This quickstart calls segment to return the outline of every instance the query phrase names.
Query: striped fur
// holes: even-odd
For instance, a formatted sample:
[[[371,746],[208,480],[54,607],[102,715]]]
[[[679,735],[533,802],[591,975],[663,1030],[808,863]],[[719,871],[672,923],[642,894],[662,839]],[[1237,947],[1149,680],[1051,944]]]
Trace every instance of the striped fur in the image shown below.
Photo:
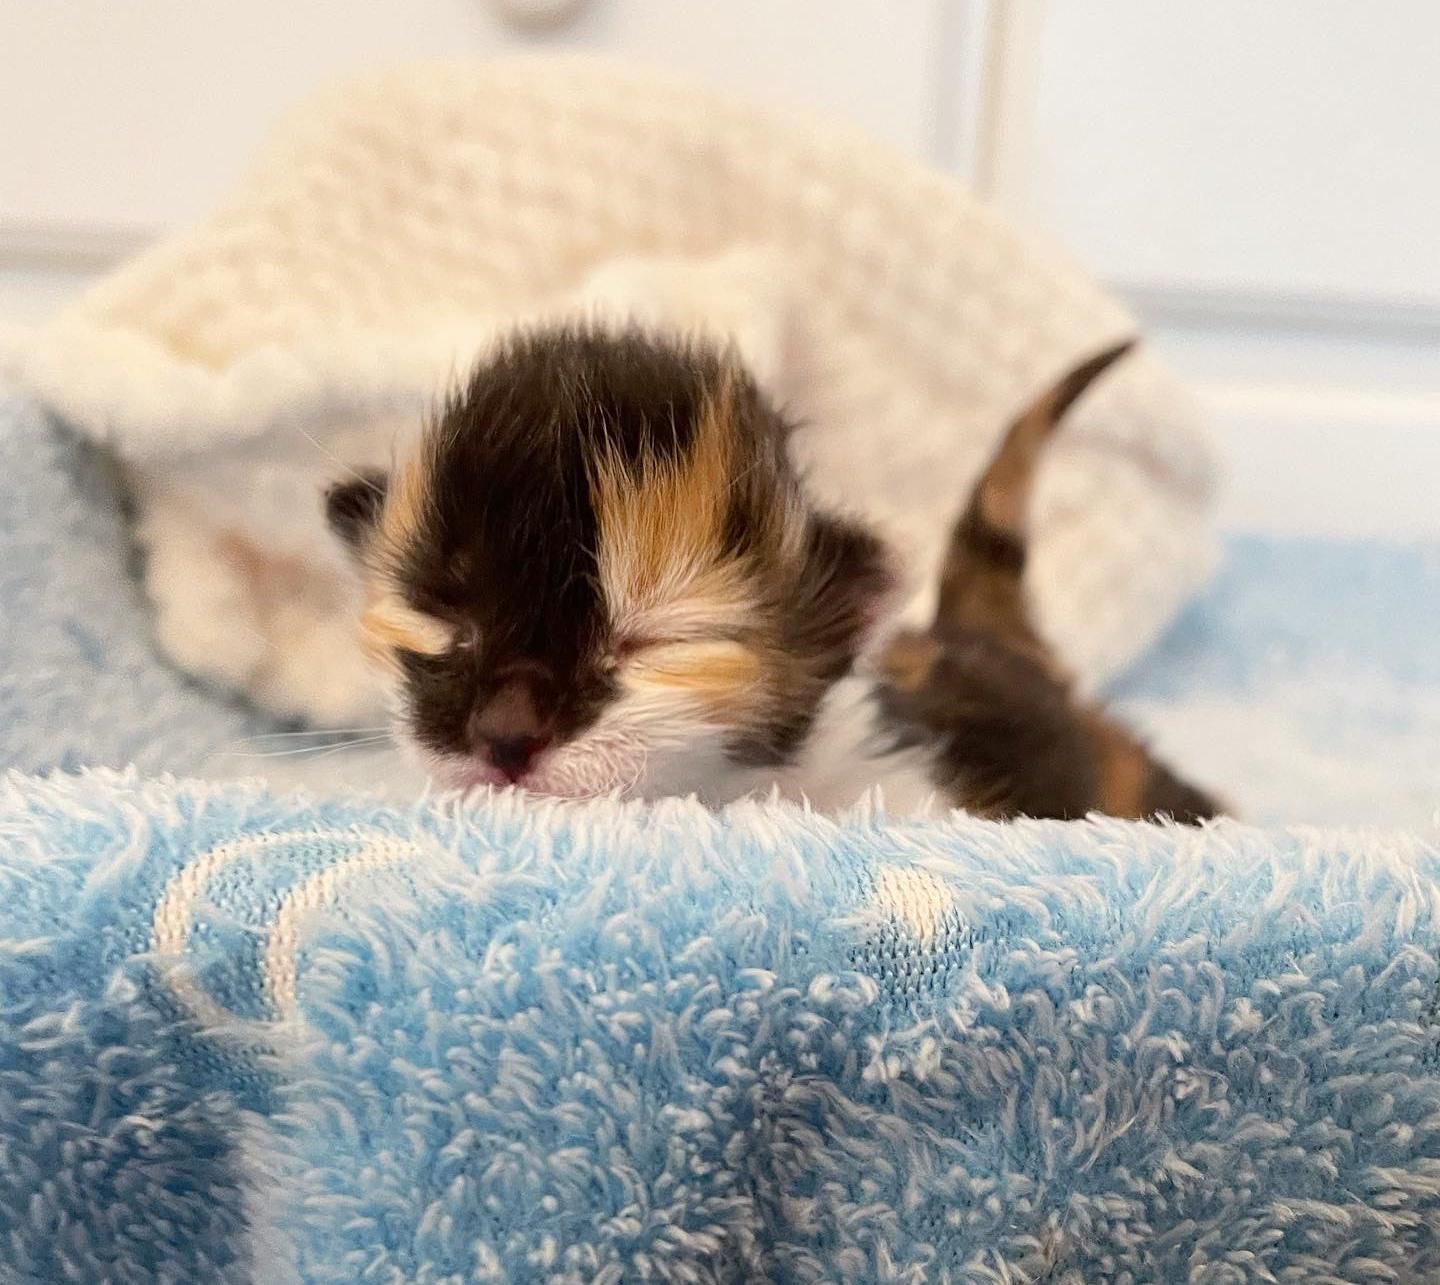
[[[1079,817],[1094,812],[1127,817],[1166,815],[1188,823],[1216,814],[1217,804],[1152,757],[1141,741],[1112,720],[1103,709],[1076,698],[1062,664],[1034,626],[1025,595],[1028,508],[1034,477],[1045,446],[1068,409],[1103,372],[1132,349],[1128,342],[1102,352],[1068,374],[1016,418],[975,489],[952,534],[934,620],[924,634],[904,634],[891,641],[881,659],[880,704],[900,745],[931,747],[937,786],[955,803],[981,815]]]

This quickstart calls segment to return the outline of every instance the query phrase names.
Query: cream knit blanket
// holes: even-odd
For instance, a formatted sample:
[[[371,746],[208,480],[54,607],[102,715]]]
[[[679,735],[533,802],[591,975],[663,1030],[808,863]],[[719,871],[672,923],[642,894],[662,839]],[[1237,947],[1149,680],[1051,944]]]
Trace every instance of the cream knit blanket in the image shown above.
[[[320,517],[319,490],[347,468],[389,459],[402,435],[505,326],[580,312],[713,332],[735,341],[775,396],[806,426],[795,441],[817,493],[878,523],[902,552],[915,590],[910,609],[923,611],[949,523],[1011,412],[1073,363],[1132,328],[1119,305],[1053,249],[1014,234],[954,181],[840,129],[772,114],[650,74],[590,60],[553,59],[419,66],[346,84],[304,105],[277,132],[220,210],[117,271],[56,320],[10,344],[10,372],[56,414],[115,449],[131,468],[159,640],[183,666],[244,690],[266,707],[336,725],[371,719],[375,702],[352,635],[351,589]],[[1183,391],[1142,351],[1086,398],[1048,459],[1038,486],[1030,585],[1042,626],[1089,685],[1112,673],[1150,641],[1210,569],[1213,451]]]

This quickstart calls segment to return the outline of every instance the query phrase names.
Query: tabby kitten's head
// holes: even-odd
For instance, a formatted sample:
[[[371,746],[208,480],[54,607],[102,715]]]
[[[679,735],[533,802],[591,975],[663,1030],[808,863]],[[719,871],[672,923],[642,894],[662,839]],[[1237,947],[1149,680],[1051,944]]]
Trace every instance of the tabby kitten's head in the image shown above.
[[[514,783],[555,795],[694,793],[722,798],[745,769],[785,763],[804,742],[825,691],[849,669],[892,581],[881,545],[869,532],[811,507],[785,451],[786,425],[731,356],[704,346],[586,328],[559,328],[516,336],[485,362],[426,430],[418,450],[390,476],[376,474],[337,485],[327,496],[328,521],[354,552],[369,598],[361,624],[364,645],[389,680],[403,737],[422,751],[434,775],[453,786]]]

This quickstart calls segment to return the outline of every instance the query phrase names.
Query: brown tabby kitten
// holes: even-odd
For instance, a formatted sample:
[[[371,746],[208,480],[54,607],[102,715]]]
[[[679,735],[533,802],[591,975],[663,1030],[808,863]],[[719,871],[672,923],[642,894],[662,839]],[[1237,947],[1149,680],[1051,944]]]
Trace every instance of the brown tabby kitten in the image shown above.
[[[570,796],[694,794],[714,804],[768,787],[823,808],[843,807],[877,783],[892,810],[910,810],[937,793],[990,814],[1078,815],[1095,806],[1138,815],[1170,807],[1138,745],[1069,695],[1063,676],[1029,625],[1018,581],[1024,558],[1022,511],[1038,446],[1065,408],[1118,352],[1089,364],[1015,425],[960,524],[935,629],[897,642],[886,654],[887,677],[866,669],[893,577],[881,542],[855,522],[818,509],[806,494],[785,447],[789,427],[732,355],[705,346],[585,326],[519,333],[479,367],[391,478],[377,475],[335,486],[327,497],[330,524],[352,549],[368,591],[361,635],[390,689],[400,733],[441,781],[458,786],[515,784],[539,793]],[[1198,794],[1173,810],[1187,818],[1200,813]],[[1145,783],[1127,788],[1125,771],[1143,772]]]

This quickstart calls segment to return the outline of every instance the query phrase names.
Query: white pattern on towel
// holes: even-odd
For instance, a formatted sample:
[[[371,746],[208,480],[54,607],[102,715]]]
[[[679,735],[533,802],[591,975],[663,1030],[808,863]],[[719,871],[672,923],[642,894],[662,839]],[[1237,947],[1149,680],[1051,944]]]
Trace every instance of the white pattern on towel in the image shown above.
[[[240,1020],[211,995],[185,962],[201,908],[223,915],[235,913],[231,898],[254,887],[253,879],[237,878],[230,887],[214,883],[240,863],[267,853],[328,852],[332,859],[272,896],[273,911],[251,927],[265,939],[257,975],[248,980],[265,999],[271,1020],[293,1020],[299,1018],[299,960],[305,921],[320,912],[339,910],[343,917],[342,889],[357,879],[435,861],[436,851],[419,843],[372,830],[319,828],[248,835],[219,844],[193,857],[168,880],[153,912],[151,946],[156,957],[170,964],[165,977],[172,995],[202,1024],[215,1029]]]

